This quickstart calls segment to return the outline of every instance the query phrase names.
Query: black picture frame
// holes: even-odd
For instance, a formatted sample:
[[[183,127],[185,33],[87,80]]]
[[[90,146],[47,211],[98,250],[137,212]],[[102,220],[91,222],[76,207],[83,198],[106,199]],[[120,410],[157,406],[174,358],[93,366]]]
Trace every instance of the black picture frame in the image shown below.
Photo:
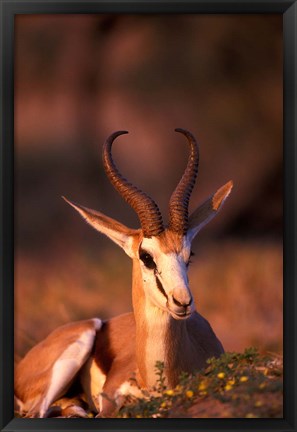
[[[41,0],[23,1],[0,0],[1,57],[2,61],[1,76],[1,135],[0,160],[1,166],[0,189],[0,260],[1,290],[0,309],[1,327],[0,412],[1,431],[66,430],[82,430],[95,431],[99,430],[156,431],[202,430],[215,431],[223,430],[286,431],[297,431],[296,420],[296,315],[297,311],[296,302],[296,186],[295,173],[297,169],[296,160],[296,126],[297,26],[297,1],[267,0],[240,1],[235,0],[177,1],[172,0],[150,1],[137,0],[133,1],[66,1]],[[14,179],[14,154],[13,150],[14,130],[13,68],[14,30],[14,18],[15,14],[80,13],[108,13],[215,13],[219,14],[230,13],[277,13],[283,15],[284,69],[284,315],[284,419],[101,419],[99,424],[97,420],[69,419],[24,419],[14,418],[13,405],[13,359],[14,355],[13,330],[14,298],[13,294],[14,278],[14,214],[13,201]]]

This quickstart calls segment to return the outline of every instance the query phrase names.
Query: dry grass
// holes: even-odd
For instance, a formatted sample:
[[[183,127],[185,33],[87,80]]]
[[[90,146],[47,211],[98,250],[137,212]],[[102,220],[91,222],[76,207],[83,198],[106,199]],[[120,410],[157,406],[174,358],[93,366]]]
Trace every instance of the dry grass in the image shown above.
[[[248,346],[255,346],[262,352],[268,350],[282,353],[283,323],[283,256],[282,247],[279,243],[263,242],[221,242],[217,245],[212,245],[197,254],[190,272],[190,279],[198,308],[209,320],[223,342],[225,349],[232,351],[241,351]]]

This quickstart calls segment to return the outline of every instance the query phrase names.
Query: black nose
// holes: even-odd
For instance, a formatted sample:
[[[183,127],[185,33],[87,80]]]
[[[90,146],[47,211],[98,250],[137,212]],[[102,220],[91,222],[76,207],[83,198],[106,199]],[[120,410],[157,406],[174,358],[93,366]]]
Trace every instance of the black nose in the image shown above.
[[[191,297],[189,302],[187,303],[182,303],[177,300],[173,297],[172,296],[173,301],[177,306],[186,308],[191,305],[192,301],[192,297]]]

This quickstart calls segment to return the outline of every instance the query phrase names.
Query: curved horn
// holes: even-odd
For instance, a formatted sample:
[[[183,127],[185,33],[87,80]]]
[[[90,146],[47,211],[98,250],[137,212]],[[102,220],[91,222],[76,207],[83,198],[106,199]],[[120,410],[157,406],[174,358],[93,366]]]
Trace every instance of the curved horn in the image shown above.
[[[135,211],[139,218],[144,237],[158,236],[164,229],[161,214],[157,205],[150,197],[127,181],[119,172],[113,161],[111,153],[111,149],[113,142],[118,136],[129,133],[126,131],[117,131],[110,135],[105,142],[103,146],[103,163],[106,174],[113,186]]]
[[[188,228],[188,212],[189,200],[197,177],[199,160],[199,149],[195,138],[189,131],[179,128],[174,130],[186,136],[190,147],[190,153],[185,171],[179,183],[171,196],[169,204],[169,230],[185,235]]]

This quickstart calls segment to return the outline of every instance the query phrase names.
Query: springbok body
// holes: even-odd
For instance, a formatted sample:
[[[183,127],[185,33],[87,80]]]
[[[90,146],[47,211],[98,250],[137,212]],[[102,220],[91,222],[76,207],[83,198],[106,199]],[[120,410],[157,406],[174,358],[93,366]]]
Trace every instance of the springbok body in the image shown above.
[[[231,180],[188,216],[188,204],[198,171],[198,147],[192,133],[182,129],[175,129],[186,136],[190,147],[190,153],[186,169],[169,202],[169,227],[164,227],[161,214],[155,202],[149,197],[122,177],[112,160],[111,147],[115,138],[127,132],[122,131],[113,133],[106,141],[103,148],[103,162],[106,173],[112,184],[137,213],[142,229],[131,229],[103,214],[65,200],[80,213],[87,222],[97,230],[106,235],[123,249],[133,261],[132,295],[133,313],[128,313],[103,322],[97,318],[69,324],[59,328],[32,349],[17,366],[15,377],[15,397],[19,410],[32,417],[46,417],[51,404],[66,393],[73,381],[79,378],[90,407],[101,416],[110,416],[121,404],[123,395],[134,391],[130,380],[134,375],[139,387],[149,389],[156,384],[155,366],[157,361],[163,362],[168,387],[174,387],[182,371],[193,372],[204,367],[208,358],[221,355],[223,348],[209,324],[195,309],[194,300],[191,293],[187,274],[191,253],[191,242],[199,231],[219,210],[232,189]]]

